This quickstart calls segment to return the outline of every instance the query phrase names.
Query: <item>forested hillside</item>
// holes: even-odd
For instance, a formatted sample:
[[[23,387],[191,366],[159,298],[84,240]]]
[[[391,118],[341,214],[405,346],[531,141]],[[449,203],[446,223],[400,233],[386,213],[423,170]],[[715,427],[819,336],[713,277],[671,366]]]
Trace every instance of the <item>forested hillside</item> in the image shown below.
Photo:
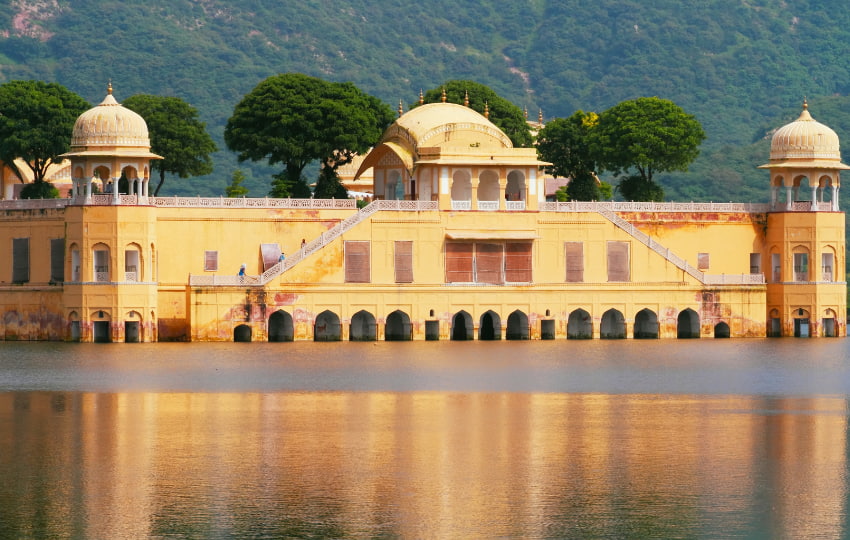
[[[412,2],[361,0],[305,0],[297,3],[274,0],[17,0],[0,5],[0,82],[31,78],[59,82],[94,104],[103,98],[107,81],[112,80],[118,101],[139,93],[179,97],[197,107],[220,148],[212,176],[167,182],[164,194],[222,194],[235,167],[247,172],[250,195],[263,196],[269,191],[271,168],[238,163],[222,142],[223,128],[236,103],[260,81],[279,72],[300,72],[334,81],[350,81],[396,108],[399,100],[411,104],[419,93],[450,79],[470,79],[485,84],[535,116],[540,108],[546,118],[571,115],[575,110],[601,111],[623,100],[647,95],[671,99],[702,122],[708,137],[691,172],[658,176],[670,200],[767,200],[767,174],[754,168],[768,159],[767,132],[797,117],[804,97],[808,97],[812,116],[835,129],[850,149],[850,6],[842,1],[707,0],[703,2],[616,0],[532,0],[528,2],[498,2],[489,0]]]

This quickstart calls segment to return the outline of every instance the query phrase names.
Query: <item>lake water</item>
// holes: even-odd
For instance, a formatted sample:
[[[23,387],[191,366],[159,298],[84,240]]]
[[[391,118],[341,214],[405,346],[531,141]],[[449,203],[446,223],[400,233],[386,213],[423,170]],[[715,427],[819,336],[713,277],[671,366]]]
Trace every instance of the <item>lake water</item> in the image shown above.
[[[186,344],[76,344],[0,342],[0,538],[848,538],[848,478],[848,397],[850,393],[850,339],[788,339],[764,340],[445,342]]]

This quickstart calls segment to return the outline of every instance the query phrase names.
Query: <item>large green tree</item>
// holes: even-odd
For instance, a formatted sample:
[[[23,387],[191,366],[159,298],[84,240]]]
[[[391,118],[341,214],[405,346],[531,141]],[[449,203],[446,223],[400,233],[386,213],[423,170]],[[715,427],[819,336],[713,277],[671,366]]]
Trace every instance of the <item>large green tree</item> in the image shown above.
[[[392,109],[378,99],[363,92],[351,83],[335,83],[296,73],[288,73],[269,77],[258,85],[238,103],[225,128],[224,136],[227,147],[238,153],[238,160],[267,161],[270,165],[283,164],[284,169],[275,179],[271,195],[280,197],[309,195],[303,175],[304,168],[312,162],[319,161],[327,177],[322,180],[339,183],[337,168],[350,162],[357,153],[365,152],[376,143],[394,117]]]
[[[663,189],[653,179],[654,173],[668,171],[686,171],[689,165],[699,155],[699,146],[706,136],[699,121],[671,101],[654,97],[643,97],[622,102],[603,112],[595,129],[594,152],[601,168],[623,178],[617,188],[623,197],[629,200],[663,200]]]
[[[165,180],[166,173],[170,173],[182,178],[210,174],[213,169],[211,154],[218,149],[207,131],[205,123],[199,120],[198,112],[194,107],[177,97],[166,97],[143,94],[137,94],[124,100],[123,105],[141,115],[146,121],[151,141],[151,151],[165,158],[151,161],[151,169],[159,172],[159,181],[152,195],[157,196]]]
[[[12,169],[23,183],[24,176],[15,163],[15,159],[20,158],[32,172],[35,196],[51,193],[51,186],[43,185],[48,167],[58,160],[58,156],[69,150],[73,127],[77,117],[91,107],[85,100],[58,83],[49,83],[33,80],[16,80],[0,85],[0,160]]]
[[[567,200],[591,201],[600,199],[599,182],[595,174],[596,161],[592,153],[592,138],[594,130],[598,123],[598,114],[590,112],[579,111],[567,118],[558,118],[546,123],[538,134],[537,141],[538,153],[543,160],[553,164],[545,168],[546,172],[561,177],[571,179],[563,193]]]
[[[530,147],[533,142],[529,127],[524,114],[520,108],[504,98],[500,97],[495,91],[484,85],[470,80],[450,80],[439,87],[431,89],[424,93],[423,98],[424,103],[438,103],[442,101],[443,92],[445,92],[447,103],[464,104],[468,98],[468,106],[479,113],[484,114],[486,106],[489,111],[488,119],[505,133],[511,140],[515,147]],[[411,106],[417,106],[418,102]]]

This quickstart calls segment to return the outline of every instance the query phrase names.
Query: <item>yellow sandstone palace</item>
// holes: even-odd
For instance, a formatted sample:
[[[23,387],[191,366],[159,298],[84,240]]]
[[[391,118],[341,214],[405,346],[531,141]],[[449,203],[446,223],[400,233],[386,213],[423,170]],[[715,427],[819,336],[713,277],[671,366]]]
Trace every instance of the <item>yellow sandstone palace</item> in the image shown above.
[[[690,203],[546,202],[536,149],[516,148],[494,124],[468,107],[446,103],[421,105],[400,116],[361,164],[355,177],[371,177],[376,200],[358,211],[353,200],[302,200],[151,197],[148,188],[151,154],[147,127],[142,117],[118,104],[110,92],[102,103],[78,117],[68,154],[72,187],[69,198],[43,201],[0,200],[0,340],[165,341],[398,340],[846,336],[845,217],[838,207],[840,161],[838,135],[803,111],[798,120],[779,129],[773,137],[769,161],[770,203]],[[0,173],[0,194],[9,199],[11,179]],[[118,189],[122,174],[129,180],[127,189]]]

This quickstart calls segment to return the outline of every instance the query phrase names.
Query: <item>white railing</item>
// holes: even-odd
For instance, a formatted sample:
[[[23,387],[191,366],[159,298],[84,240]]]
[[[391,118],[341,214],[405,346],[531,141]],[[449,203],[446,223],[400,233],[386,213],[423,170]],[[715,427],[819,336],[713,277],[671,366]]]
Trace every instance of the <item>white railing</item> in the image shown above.
[[[454,211],[467,211],[472,209],[471,202],[470,200],[451,200],[451,209]]]
[[[40,209],[63,208],[70,204],[70,199],[26,199],[22,200],[6,200],[0,201],[0,210],[13,210],[36,209]]]
[[[506,201],[506,210],[511,211],[524,211],[526,208],[526,201]]]
[[[357,200],[352,199],[296,199],[288,198],[284,199],[270,198],[237,198],[215,197],[149,197],[150,204],[159,207],[184,207],[217,208],[274,208],[297,209],[355,209]]]
[[[478,210],[485,211],[495,211],[499,210],[499,201],[486,201],[478,200],[477,203]]]
[[[761,213],[769,211],[770,204],[751,203],[679,202],[626,202],[604,201],[570,201],[568,202],[543,202],[539,204],[540,211],[555,212],[599,212],[603,210],[618,212],[719,212],[742,213]]]
[[[725,285],[729,284],[734,285],[747,285],[764,284],[765,282],[764,274],[726,274],[714,275],[704,274],[703,279],[703,283],[709,285]]]
[[[309,255],[320,249],[378,211],[438,211],[438,202],[432,201],[379,200],[375,200],[367,206],[350,216],[302,247],[300,250],[289,256],[282,262],[277,263],[258,276],[247,276],[189,275],[190,286],[240,286],[245,285],[262,286],[291,268]]]
[[[126,271],[124,281],[127,282],[137,282],[138,280],[138,276],[136,271]]]

